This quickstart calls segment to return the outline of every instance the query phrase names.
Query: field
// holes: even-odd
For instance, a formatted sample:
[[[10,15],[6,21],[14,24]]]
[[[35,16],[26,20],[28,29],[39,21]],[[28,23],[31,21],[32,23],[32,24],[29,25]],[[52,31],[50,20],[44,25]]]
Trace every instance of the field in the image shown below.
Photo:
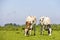
[[[1,30],[2,28],[0,28],[0,36],[0,40],[60,40],[60,28],[59,30],[60,26],[59,25],[59,29],[58,27],[54,28],[53,26],[54,29],[52,31],[52,35],[50,36],[48,36],[47,31],[44,31],[44,35],[40,35],[40,27],[38,26],[36,26],[36,35],[34,37],[33,32],[32,30],[32,35],[26,36],[24,36],[24,32],[23,27],[16,27],[20,29],[16,30],[9,30],[10,28],[9,26],[8,29],[9,27],[8,31],[6,27],[5,30],[3,27],[4,30]]]

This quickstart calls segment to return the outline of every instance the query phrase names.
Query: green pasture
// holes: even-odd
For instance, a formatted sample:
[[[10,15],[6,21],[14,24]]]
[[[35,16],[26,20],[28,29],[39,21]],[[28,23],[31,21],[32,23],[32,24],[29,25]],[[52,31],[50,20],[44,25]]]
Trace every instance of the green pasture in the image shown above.
[[[48,34],[47,31],[44,31],[44,35],[40,35],[40,27],[39,26],[36,26],[36,35],[35,36],[33,35],[33,31],[32,31],[32,35],[29,35],[29,36],[24,36],[24,30],[23,29],[24,27],[16,27],[16,28],[12,28],[12,29],[10,27],[5,28],[4,26],[3,28],[0,28],[0,40],[60,40],[60,29],[59,28],[60,28],[60,26],[57,27],[55,27],[56,26],[52,27],[52,35],[51,36],[48,36]],[[12,29],[14,29],[13,31]],[[59,27],[59,28],[58,27]],[[3,30],[2,30],[3,29]],[[15,30],[16,29],[16,30]]]

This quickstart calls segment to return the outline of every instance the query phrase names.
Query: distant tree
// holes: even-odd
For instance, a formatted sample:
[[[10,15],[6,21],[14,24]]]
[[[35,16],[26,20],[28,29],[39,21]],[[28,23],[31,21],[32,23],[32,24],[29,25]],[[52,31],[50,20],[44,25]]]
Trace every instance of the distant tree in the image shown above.
[[[4,26],[13,25],[12,23],[7,23],[9,24],[5,24]]]
[[[12,25],[17,26],[15,23]]]

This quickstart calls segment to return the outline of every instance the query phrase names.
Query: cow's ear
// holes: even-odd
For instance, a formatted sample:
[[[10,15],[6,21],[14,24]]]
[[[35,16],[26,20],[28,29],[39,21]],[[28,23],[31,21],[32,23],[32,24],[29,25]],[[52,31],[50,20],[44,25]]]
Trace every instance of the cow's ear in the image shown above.
[[[38,20],[41,21],[41,20],[42,19]]]
[[[27,24],[29,22],[26,22],[26,26]]]

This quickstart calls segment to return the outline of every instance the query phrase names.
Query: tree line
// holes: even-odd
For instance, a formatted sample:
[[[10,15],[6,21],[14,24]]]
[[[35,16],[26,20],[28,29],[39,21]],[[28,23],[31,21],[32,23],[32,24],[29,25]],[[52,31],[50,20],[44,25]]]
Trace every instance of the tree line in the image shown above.
[[[0,31],[3,31],[1,30],[6,31],[15,31],[24,30],[25,26],[25,24],[23,25],[17,25],[16,23],[12,24],[14,23],[9,23],[7,24],[3,25],[5,26],[0,26]],[[60,24],[51,24],[52,30],[60,30]],[[36,28],[40,28],[40,27],[39,23],[37,26],[36,24]]]

